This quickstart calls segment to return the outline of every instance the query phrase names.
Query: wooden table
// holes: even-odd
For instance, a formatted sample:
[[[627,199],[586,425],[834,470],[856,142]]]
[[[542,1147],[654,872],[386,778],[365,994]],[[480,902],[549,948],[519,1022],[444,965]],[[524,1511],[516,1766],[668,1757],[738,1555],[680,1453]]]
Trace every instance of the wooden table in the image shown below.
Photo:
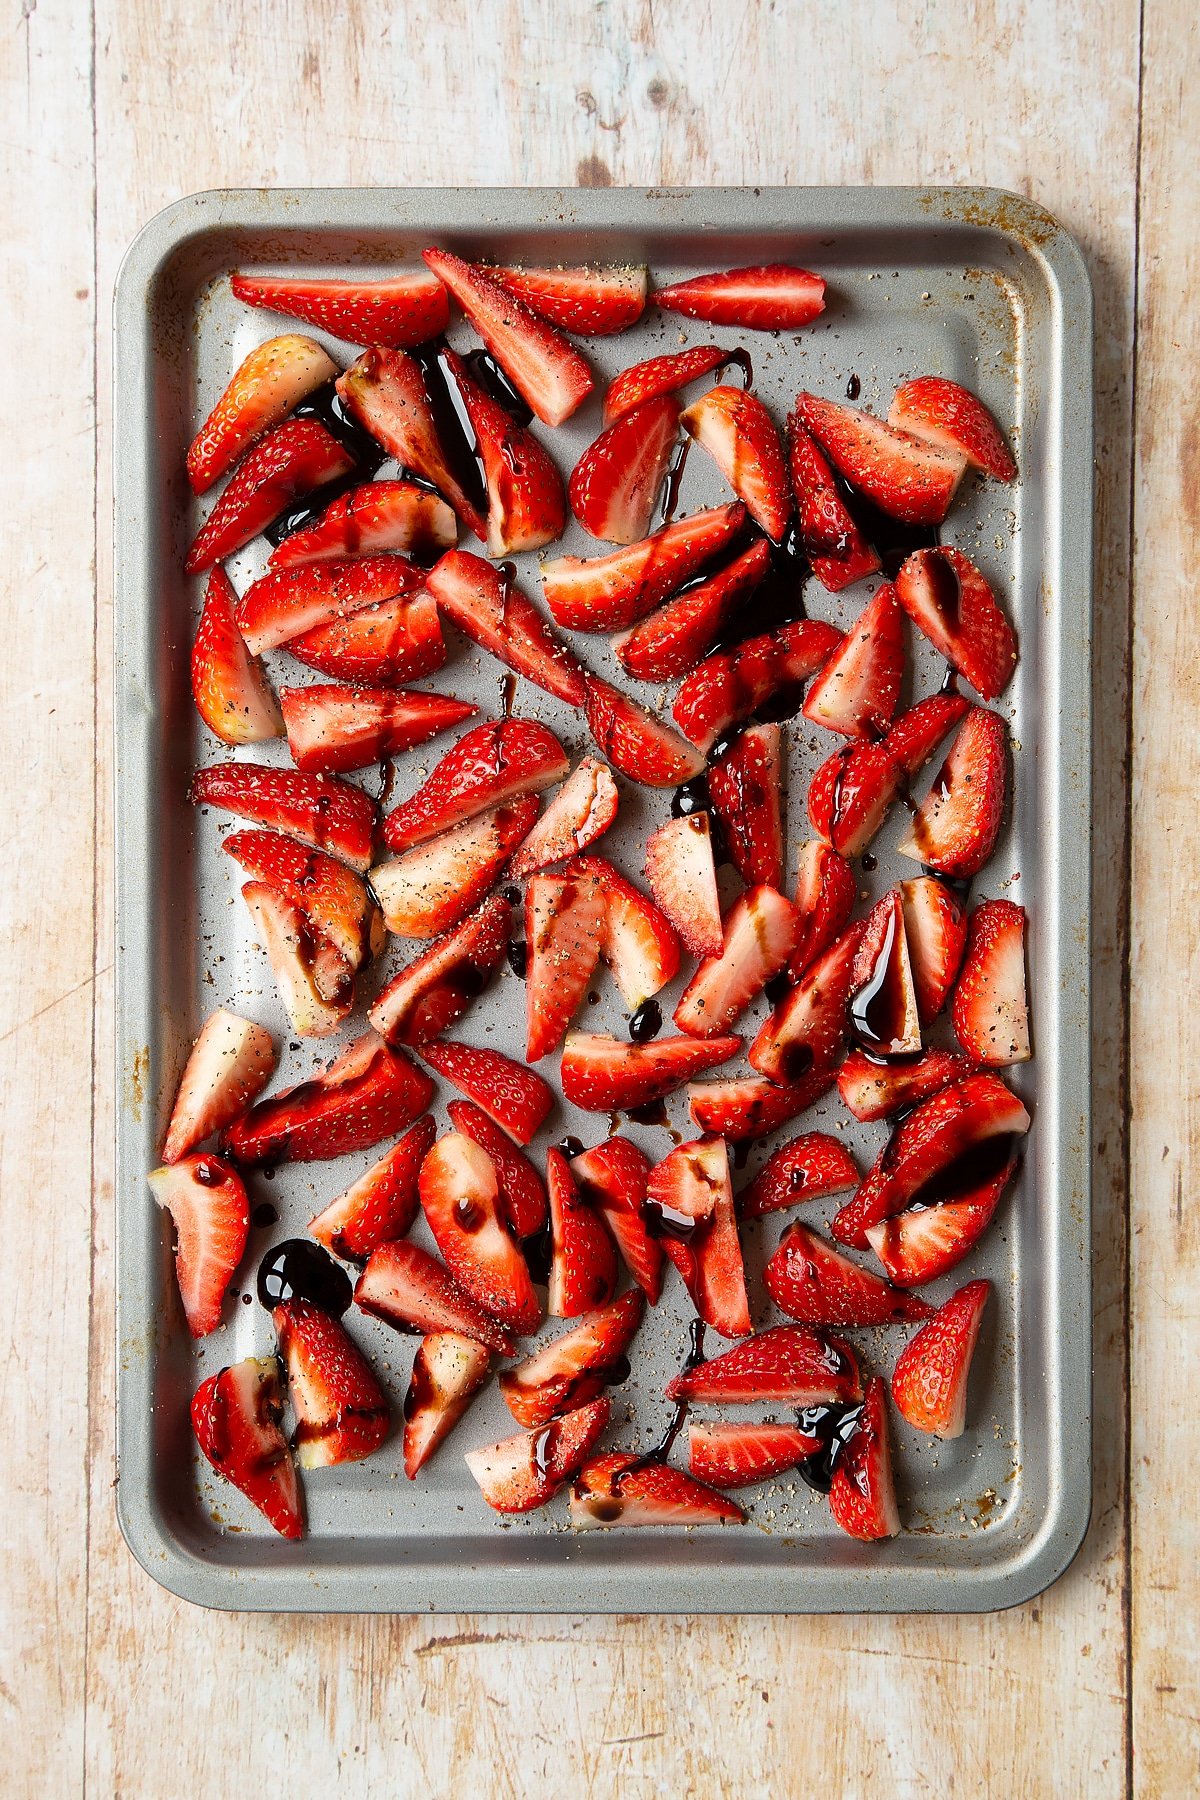
[[[0,1677],[6,1794],[218,1797],[275,1780],[297,1794],[717,1796],[751,1794],[1184,1795],[1200,1789],[1195,1360],[1200,1314],[1200,1228],[1192,1191],[1200,1014],[1189,1002],[1196,966],[1197,603],[1183,554],[1200,529],[1196,214],[1200,35],[1183,0],[807,1],[597,0],[208,4],[195,0],[5,0],[1,58],[4,404],[2,833],[10,863],[0,907],[4,984],[1,1306],[6,1326]],[[1096,1484],[1093,1528],[1073,1569],[1052,1591],[1014,1613],[984,1618],[277,1618],[205,1614],[174,1601],[131,1563],[113,1512],[109,414],[109,303],[120,254],[140,224],[175,196],[210,186],[258,184],[988,182],[1037,197],[1081,240],[1096,284],[1099,526],[1096,593],[1095,956]]]

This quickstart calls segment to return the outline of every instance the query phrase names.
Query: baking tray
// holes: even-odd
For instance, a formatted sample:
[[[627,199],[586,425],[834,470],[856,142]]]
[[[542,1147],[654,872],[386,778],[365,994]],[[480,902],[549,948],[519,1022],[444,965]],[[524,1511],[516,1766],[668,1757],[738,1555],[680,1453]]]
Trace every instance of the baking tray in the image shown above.
[[[334,1611],[982,1611],[1022,1602],[1062,1573],[1082,1540],[1090,1510],[1089,1027],[1089,655],[1092,447],[1090,290],[1080,252],[1050,217],[1025,200],[987,189],[759,189],[231,191],[188,197],[154,218],[127,254],[116,293],[116,558],[119,1519],[134,1555],[166,1587],[191,1600],[224,1607]],[[971,1273],[997,1284],[974,1374],[968,1434],[944,1445],[895,1424],[904,1535],[877,1547],[847,1540],[797,1477],[754,1491],[746,1528],[571,1533],[563,1501],[506,1523],[485,1508],[461,1454],[512,1429],[493,1383],[414,1485],[404,1479],[396,1440],[367,1462],[306,1476],[309,1537],[287,1545],[203,1466],[188,1435],[187,1399],[204,1373],[270,1344],[270,1320],[257,1304],[231,1304],[226,1328],[197,1347],[186,1336],[172,1277],[169,1229],[146,1190],[183,1058],[204,1016],[221,1003],[261,1019],[284,1041],[279,1083],[292,1083],[329,1059],[327,1045],[291,1041],[212,814],[197,816],[184,797],[193,766],[229,754],[205,734],[190,704],[186,661],[202,585],[182,577],[183,554],[199,517],[182,474],[190,434],[248,347],[285,325],[233,302],[224,276],[233,268],[334,273],[387,268],[433,241],[464,254],[535,263],[648,261],[659,280],[776,258],[813,266],[829,279],[828,311],[798,335],[749,334],[759,391],[781,421],[800,385],[840,398],[857,375],[863,405],[882,412],[901,376],[940,371],[977,389],[1015,439],[1023,477],[1015,490],[970,480],[942,534],[974,555],[1006,599],[1020,634],[1020,667],[1001,704],[1017,745],[1013,815],[977,893],[1009,893],[1027,905],[1036,1060],[1013,1075],[1035,1118],[1020,1175],[978,1253],[930,1292],[938,1300]],[[673,1277],[640,1335],[634,1378],[614,1392],[614,1444],[645,1444],[663,1422],[662,1383],[682,1360],[690,1305]],[[276,1238],[293,1234],[378,1153],[254,1176],[254,1200],[274,1203],[280,1223],[253,1234],[247,1266]],[[586,343],[600,377],[656,351],[740,334],[651,312],[632,335]],[[465,1019],[461,1035],[521,1052],[519,989],[507,973]],[[666,798],[625,784],[621,824],[602,847],[632,873]],[[498,712],[501,670],[462,643],[432,682]],[[790,725],[789,870],[803,837],[806,778],[831,741]],[[356,1315],[349,1321],[400,1404],[414,1343]],[[516,708],[547,720],[574,753],[585,748],[578,717],[522,683]],[[745,1232],[758,1325],[769,1321],[755,1275],[786,1222],[776,1216]],[[595,399],[549,441],[564,470],[598,429]],[[690,458],[682,510],[726,496],[714,468]],[[869,1368],[890,1372],[903,1331],[854,1334]],[[876,891],[913,867],[892,856],[901,823],[893,818],[877,842]],[[607,1121],[559,1107],[539,1145],[569,1130],[594,1143]],[[861,586],[838,598],[815,592],[813,613],[845,623],[865,600]],[[448,739],[401,758],[397,794],[411,791]],[[887,1128],[851,1122],[844,1136],[866,1167]],[[606,980],[586,1023],[622,1031],[619,1000]],[[841,1130],[845,1110],[826,1101],[803,1123]],[[631,1130],[656,1160],[671,1147],[661,1127]],[[578,640],[591,668],[611,672],[604,639]],[[233,564],[239,588],[262,564],[261,544]],[[672,1125],[691,1136],[682,1094],[669,1104]],[[936,681],[932,660],[917,655],[920,692]],[[521,580],[537,596],[536,558],[523,558]],[[748,1177],[777,1138],[755,1149]]]

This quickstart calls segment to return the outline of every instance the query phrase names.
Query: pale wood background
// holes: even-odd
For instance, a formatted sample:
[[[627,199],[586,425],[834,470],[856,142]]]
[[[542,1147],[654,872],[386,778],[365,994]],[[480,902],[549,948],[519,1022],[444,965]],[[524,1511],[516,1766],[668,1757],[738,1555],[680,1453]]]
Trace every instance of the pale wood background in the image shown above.
[[[1200,1791],[1195,1372],[1200,1306],[1200,1238],[1192,1190],[1198,1122],[1194,817],[1199,713],[1195,585],[1183,558],[1200,524],[1196,214],[1200,41],[1187,0],[524,0],[2,0],[0,23],[0,288],[3,663],[0,936],[6,1021],[0,1041],[0,1316],[4,1321],[4,1439],[0,1455],[0,1790],[19,1796],[221,1796],[272,1781],[296,1794],[730,1796],[746,1794],[1184,1795]],[[1040,1600],[1003,1616],[952,1619],[279,1619],[209,1615],[172,1600],[133,1565],[118,1535],[112,1502],[111,855],[109,844],[109,308],[121,249],[158,207],[189,190],[239,184],[903,182],[987,182],[1035,196],[1084,244],[1097,295],[1098,491],[1096,662],[1096,1491],[1093,1529],[1072,1572]]]

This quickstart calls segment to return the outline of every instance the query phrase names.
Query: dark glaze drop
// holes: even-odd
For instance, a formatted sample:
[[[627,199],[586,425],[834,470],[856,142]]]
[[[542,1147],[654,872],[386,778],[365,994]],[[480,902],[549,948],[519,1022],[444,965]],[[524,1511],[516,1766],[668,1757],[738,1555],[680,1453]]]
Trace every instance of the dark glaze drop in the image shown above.
[[[896,910],[889,914],[883,941],[867,980],[850,995],[848,1011],[852,1028],[859,1041],[877,1057],[889,1057],[894,1054],[893,1047],[902,1036],[905,1024],[905,995],[903,986]]]
[[[511,718],[516,686],[516,675],[510,671],[501,676],[501,718],[506,719]]]
[[[635,1012],[629,1020],[628,1033],[632,1042],[641,1043],[651,1040],[661,1031],[663,1022],[661,1008],[657,1000],[652,997],[646,1000]]]
[[[581,1140],[576,1136],[570,1134],[563,1137],[556,1146],[563,1156],[571,1160],[583,1154],[585,1147]]]
[[[972,877],[957,877],[949,875],[928,864],[921,864],[923,874],[938,881],[965,904],[971,892]]]
[[[266,1252],[259,1265],[257,1276],[258,1301],[269,1311],[285,1301],[303,1299],[333,1316],[342,1316],[352,1301],[352,1286],[349,1278],[321,1246],[308,1240],[292,1239],[275,1246]]]
[[[861,382],[856,372],[852,373],[848,379],[845,392],[848,400],[853,401],[857,400],[861,393]]]
[[[956,631],[960,623],[962,592],[961,581],[952,561],[944,552],[925,558],[925,573],[927,590],[937,612],[950,631]]]
[[[814,1061],[814,1054],[810,1045],[801,1041],[786,1045],[782,1051],[782,1074],[785,1082],[792,1083],[801,1081],[812,1069]]]
[[[254,1207],[251,1217],[253,1225],[257,1228],[265,1228],[277,1223],[279,1214],[275,1206],[268,1202],[262,1202]]]
[[[678,442],[664,475],[660,491],[658,523],[661,528],[673,521],[679,498],[679,493],[690,450],[692,439],[685,435]]]
[[[553,1251],[551,1224],[548,1218],[540,1230],[521,1240],[521,1248],[532,1281],[544,1285],[548,1281],[552,1263]]]
[[[810,572],[810,553],[793,519],[779,545],[769,541],[771,552],[770,566],[759,585],[743,598],[732,617],[725,620],[713,651],[732,648],[748,639],[777,630],[785,625],[808,617],[804,597],[804,586]]]
[[[376,799],[378,806],[382,809],[389,805],[396,778],[396,767],[394,762],[390,759],[382,761],[378,766],[379,787]]]
[[[499,364],[485,349],[478,348],[465,355],[464,361],[470,373],[481,388],[521,427],[527,427],[533,419],[532,410]]]
[[[230,1171],[216,1160],[208,1158],[200,1158],[195,1164],[193,1172],[197,1183],[205,1187],[212,1188],[223,1186],[230,1178]]]
[[[731,366],[736,366],[741,374],[743,387],[747,391],[753,386],[754,370],[750,354],[742,348],[736,348],[728,353],[713,373],[718,378]]]
[[[468,1196],[463,1196],[456,1201],[453,1209],[455,1221],[466,1234],[473,1234],[479,1231],[487,1221],[487,1215],[483,1207]]]
[[[872,873],[878,868],[878,858],[872,853],[866,851],[860,859],[862,867],[865,873]]]
[[[659,1201],[648,1199],[642,1203],[641,1216],[649,1236],[695,1246],[706,1236],[711,1226],[711,1217],[702,1218],[683,1213]]]
[[[504,887],[502,891],[502,897],[507,901],[510,906],[518,904],[521,899],[521,890],[515,885],[511,884]]]
[[[654,1464],[664,1463],[687,1417],[689,1404],[685,1397],[675,1403],[672,1414],[659,1440],[647,1450],[639,1454],[629,1465],[614,1476],[612,1486],[614,1491],[619,1490],[621,1482],[636,1472]],[[697,1317],[690,1324],[690,1349],[680,1372],[687,1373],[704,1361],[705,1345],[705,1323]]]
[[[1015,1134],[1001,1133],[972,1144],[949,1163],[933,1175],[912,1195],[907,1204],[909,1210],[921,1210],[927,1207],[964,1198],[1000,1175],[1006,1168],[1020,1140]]]
[[[446,361],[446,344],[436,339],[409,352],[421,369],[438,439],[449,467],[464,492],[480,513],[486,514],[488,504],[486,479],[481,452],[460,392]]]
[[[628,1117],[637,1124],[667,1126],[668,1118],[664,1101],[659,1099],[640,1106],[628,1109]],[[613,1115],[617,1122],[615,1129],[619,1129],[619,1114]]]
[[[507,947],[506,954],[509,965],[513,973],[520,979],[525,979],[527,971],[527,946],[524,940],[510,940]]]
[[[940,695],[957,695],[960,691],[958,673],[948,662],[938,691]]]
[[[748,1161],[749,1155],[755,1141],[753,1138],[742,1138],[730,1142],[729,1147],[733,1167],[738,1170],[743,1169]]]
[[[862,1411],[861,1402],[844,1406],[820,1406],[804,1409],[797,1414],[798,1427],[807,1435],[822,1438],[822,1447],[800,1463],[797,1468],[803,1480],[816,1491],[827,1495],[831,1489],[834,1472],[843,1449],[856,1428]]]
[[[676,818],[690,816],[695,813],[710,811],[712,803],[706,772],[702,772],[677,788],[673,793],[670,808],[671,816]]]
[[[766,983],[764,990],[765,997],[773,1008],[779,1005],[792,990],[792,983],[786,971],[781,971]]]

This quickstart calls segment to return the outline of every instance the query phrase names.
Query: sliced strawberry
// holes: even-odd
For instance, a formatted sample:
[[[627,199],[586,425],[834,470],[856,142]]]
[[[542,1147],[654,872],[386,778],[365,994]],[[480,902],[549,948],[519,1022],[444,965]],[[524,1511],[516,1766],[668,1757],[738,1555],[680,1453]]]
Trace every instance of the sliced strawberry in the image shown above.
[[[688,1093],[691,1115],[702,1130],[718,1133],[731,1141],[758,1138],[769,1134],[807,1110],[833,1086],[833,1072],[814,1071],[799,1082],[780,1085],[757,1076],[689,1085]]]
[[[282,278],[234,274],[231,279],[232,294],[245,303],[279,312],[315,325],[352,344],[405,348],[438,335],[449,321],[447,290],[424,268],[381,280],[314,279],[307,277]]]
[[[540,1075],[494,1050],[440,1039],[421,1048],[424,1060],[476,1105],[520,1145],[527,1145],[542,1125],[553,1104],[553,1092]]]
[[[606,1454],[585,1465],[573,1485],[569,1501],[571,1524],[576,1529],[621,1527],[628,1528],[744,1523],[746,1514],[737,1504],[682,1471],[661,1461],[643,1462],[631,1452]]]
[[[673,717],[685,736],[705,753],[730,727],[749,717],[782,689],[796,687],[821,666],[843,640],[840,631],[822,621],[803,619],[711,655],[683,681],[672,707]]]
[[[857,1039],[872,1053],[882,1057],[918,1054],[923,1047],[900,894],[895,888],[878,901],[865,922],[855,957],[848,1003],[850,1025]]]
[[[959,695],[932,695],[898,718],[881,744],[852,740],[831,756],[814,774],[807,799],[810,824],[840,854],[849,858],[861,855],[883,822],[892,803],[924,765],[951,726],[967,711],[967,701]]]
[[[434,1084],[403,1055],[388,1048],[373,1032],[355,1040],[322,1074],[259,1102],[224,1133],[225,1150],[242,1164],[276,1164],[286,1161],[322,1160],[362,1149],[400,1132],[428,1107]]]
[[[243,1254],[249,1230],[249,1204],[244,1184],[235,1170],[220,1157],[198,1153],[152,1171],[148,1180],[157,1204],[169,1212],[177,1233],[175,1260],[176,1276],[191,1336],[198,1339],[219,1327],[225,1293]]]
[[[703,1039],[727,1030],[762,989],[785,967],[796,943],[797,919],[793,905],[769,886],[758,885],[740,897],[731,909],[724,923],[724,939],[720,955],[704,959],[673,1013],[675,1025],[692,1035]]]
[[[591,875],[568,874],[561,876],[536,875],[529,883],[525,901],[527,1062],[536,1062],[557,1046],[583,998],[599,958],[605,929],[606,899],[599,881]]]
[[[252,583],[237,603],[237,624],[249,649],[256,655],[374,604],[419,590],[423,574],[406,558],[394,554],[325,561],[273,570]]]
[[[752,1067],[770,1080],[782,1083],[796,1083],[807,1077],[831,1074],[844,1044],[848,1025],[848,1000],[853,981],[855,960],[863,927],[854,923],[806,971],[801,980],[763,1024],[748,1053]]]
[[[337,681],[354,686],[394,687],[436,671],[445,663],[447,652],[436,604],[428,591],[419,588],[335,619],[289,640],[284,647],[288,655]]]
[[[841,1529],[854,1538],[866,1541],[882,1540],[897,1535],[901,1529],[893,1482],[885,1403],[885,1383],[875,1376],[868,1381],[862,1410],[857,1426],[846,1441],[835,1468],[829,1499],[831,1513]]]
[[[260,663],[251,655],[237,627],[235,609],[237,597],[223,569],[212,569],[193,647],[190,668],[193,699],[203,721],[223,742],[233,745],[265,741],[283,735],[283,721],[277,701]]]
[[[338,371],[325,350],[311,338],[287,334],[260,344],[245,358],[189,448],[186,467],[193,492],[200,496],[231,468],[246,449],[272,427],[279,424],[310,393],[336,377]]]
[[[612,1234],[630,1272],[652,1305],[657,1303],[662,1287],[664,1256],[660,1243],[648,1232],[642,1214],[650,1166],[647,1157],[631,1141],[616,1134],[599,1145],[572,1159],[571,1174],[587,1201],[599,1211]]]
[[[797,415],[842,475],[884,513],[913,525],[934,525],[943,521],[967,466],[966,457],[917,439],[857,409],[801,392],[796,403]]]
[[[364,1262],[382,1244],[406,1236],[419,1210],[418,1179],[421,1166],[436,1138],[437,1127],[431,1115],[425,1114],[409,1127],[396,1144],[341,1195],[310,1220],[309,1231],[325,1248],[346,1259]]]
[[[595,385],[586,361],[560,334],[484,270],[444,251],[432,249],[422,252],[428,267],[437,275],[458,302],[491,353],[537,417],[548,426],[559,426],[576,410]]]
[[[916,1429],[948,1440],[961,1436],[965,1428],[968,1377],[991,1284],[983,1279],[968,1283],[945,1302],[908,1343],[897,1361],[891,1384],[892,1398],[902,1416]]]
[[[743,1219],[756,1218],[818,1198],[855,1189],[859,1180],[858,1170],[848,1151],[839,1140],[826,1133],[808,1132],[798,1136],[773,1153],[753,1181],[738,1197],[738,1213]]]
[[[646,874],[656,901],[680,935],[691,954],[698,957],[720,956],[724,939],[709,822],[706,812],[698,812],[669,820],[651,835],[646,848]]]
[[[703,769],[703,757],[671,727],[658,721],[610,684],[589,674],[585,679],[585,713],[589,730],[599,749],[617,769],[631,779],[650,787],[675,787],[691,779]]]
[[[327,775],[316,775],[242,762],[228,762],[200,770],[194,775],[188,794],[194,805],[213,805],[327,851],[363,874],[370,866],[376,822],[376,803],[360,788]]]
[[[569,482],[570,507],[575,518],[593,537],[628,546],[645,538],[677,436],[679,408],[673,396],[663,396],[623,416],[593,441],[576,463]]]
[[[434,485],[481,542],[486,538],[486,524],[480,507],[455,475],[441,441],[421,364],[401,350],[370,348],[338,379],[337,392],[350,413],[404,469]]]
[[[615,1290],[618,1270],[613,1241],[596,1212],[587,1203],[575,1183],[568,1160],[558,1148],[550,1148],[547,1157],[547,1183],[552,1234],[552,1256],[548,1287],[548,1311],[551,1316],[575,1317],[610,1300]]]
[[[606,426],[660,395],[671,393],[706,374],[723,366],[731,360],[730,352],[719,345],[696,346],[678,353],[658,356],[633,366],[616,376],[606,392],[603,411],[603,422]]]
[[[762,1401],[786,1402],[802,1408],[851,1403],[861,1398],[862,1386],[853,1350],[838,1338],[804,1325],[773,1327],[675,1376],[665,1388],[668,1399],[717,1404],[752,1404]]]
[[[598,880],[605,896],[605,915],[601,954],[611,971],[627,1007],[633,1012],[674,977],[679,969],[680,947],[674,928],[661,910],[602,857],[578,857],[564,872],[592,876]]]
[[[549,268],[488,267],[487,273],[547,322],[578,335],[610,335],[625,330],[641,316],[646,303],[648,276],[644,265],[595,269],[587,267]]]
[[[488,499],[486,545],[489,556],[500,557],[546,545],[561,535],[566,521],[566,500],[559,470],[546,449],[475,381],[460,358],[448,348],[442,353],[459,389],[482,464]]]
[[[788,419],[789,470],[796,507],[801,545],[815,576],[829,592],[836,592],[880,570],[880,559],[855,522],[839,492],[826,460],[795,412]]]
[[[265,1028],[222,1008],[210,1015],[194,1043],[178,1087],[162,1153],[163,1164],[176,1164],[203,1140],[221,1130],[245,1111],[269,1080],[276,1064],[276,1050],[270,1034]]]
[[[608,1112],[633,1109],[665,1097],[689,1078],[729,1059],[741,1048],[742,1040],[734,1036],[699,1040],[684,1036],[661,1038],[645,1044],[622,1043],[609,1035],[577,1032],[569,1034],[564,1045],[561,1069],[563,1093],[571,1103],[585,1110]]]
[[[232,833],[223,840],[222,847],[254,881],[266,882],[305,912],[315,930],[335,945],[353,973],[370,955],[372,908],[368,887],[360,875],[324,852],[273,831],[248,830]]]
[[[416,1045],[438,1036],[464,1014],[504,955],[510,937],[511,917],[509,904],[501,895],[493,895],[473,915],[393,976],[368,1010],[372,1026],[390,1043]]]
[[[515,1147],[510,1137],[477,1106],[466,1100],[449,1102],[447,1109],[454,1130],[473,1140],[487,1153],[494,1166],[503,1211],[514,1234],[522,1240],[542,1230],[547,1214],[547,1194],[542,1178],[530,1160]]]
[[[288,419],[271,429],[244,456],[191,545],[184,563],[185,573],[196,574],[229,557],[257,536],[296,500],[327,483],[349,474],[354,466],[352,455],[316,419]]]
[[[509,1329],[485,1313],[430,1253],[405,1239],[382,1244],[371,1255],[356,1284],[354,1298],[361,1310],[403,1333],[447,1331],[462,1334],[504,1355],[515,1354],[515,1342]]]
[[[995,1176],[980,1181],[967,1195],[945,1203],[909,1209],[871,1225],[866,1237],[891,1280],[901,1287],[916,1287],[928,1284],[958,1266],[985,1233],[1017,1164],[1015,1154]]]
[[[441,758],[420,788],[385,817],[382,836],[391,849],[401,851],[419,844],[469,818],[557,782],[569,771],[569,760],[554,733],[534,720],[510,718],[488,721],[470,729]]]
[[[645,1296],[635,1288],[614,1302],[583,1315],[576,1327],[544,1346],[524,1362],[500,1375],[499,1387],[517,1423],[531,1429],[545,1424],[556,1414],[576,1407],[598,1396],[609,1383],[620,1381],[629,1368],[624,1356],[641,1323],[645,1305]]]
[[[763,883],[777,889],[782,886],[784,874],[781,731],[777,722],[748,727],[740,733],[728,750],[709,764],[708,785],[713,807],[720,820],[729,860],[747,885]]]
[[[495,1168],[486,1152],[472,1139],[454,1131],[438,1140],[427,1154],[419,1174],[420,1205],[451,1275],[474,1301],[521,1336],[536,1330],[542,1313],[523,1257],[507,1230],[499,1202],[499,1189]]]
[[[943,377],[925,376],[906,381],[895,392],[887,419],[891,425],[925,441],[963,455],[972,464],[1003,483],[1016,479],[1017,467],[1005,438],[992,415],[979,399],[957,383]]]
[[[659,1231],[665,1252],[678,1269],[700,1318],[719,1333],[730,1338],[746,1336],[752,1329],[746,1292],[745,1273],[731,1188],[727,1147],[722,1137],[709,1136],[680,1145],[650,1172],[644,1214],[652,1229]]]
[[[952,1015],[956,1035],[967,1054],[985,1067],[1002,1067],[1029,1060],[1031,1054],[1024,956],[1026,914],[1023,908],[1007,900],[987,900],[972,915],[965,959],[954,995]]]
[[[797,944],[791,960],[790,969],[793,980],[798,981],[807,967],[833,943],[845,927],[857,897],[857,883],[851,866],[826,844],[812,839],[800,849],[795,902],[799,922]]]
[[[487,1503],[500,1513],[521,1513],[541,1506],[575,1473],[605,1429],[610,1416],[610,1402],[601,1397],[538,1428],[466,1454],[465,1460]]]
[[[600,838],[617,816],[619,793],[608,766],[593,756],[584,757],[542,814],[512,860],[509,870],[515,880],[579,854]]]
[[[846,637],[810,687],[802,709],[805,719],[853,738],[876,739],[884,734],[893,718],[899,698],[905,660],[901,610],[894,585],[885,582],[847,631]]]
[[[984,699],[993,700],[1005,689],[1018,659],[1015,637],[985,577],[965,554],[947,545],[918,550],[908,557],[896,578],[896,592],[905,612],[957,672],[964,676]]]
[[[982,708],[970,709],[927,796],[911,820],[909,830],[898,847],[898,852],[953,878],[966,878],[977,874],[992,854],[1003,818],[1007,789],[1008,736],[1004,720],[997,714]]]
[[[694,1477],[719,1488],[742,1487],[766,1482],[794,1468],[821,1448],[821,1439],[804,1433],[797,1425],[771,1423],[743,1422],[689,1426],[689,1467]]]
[[[941,1010],[957,976],[966,941],[967,926],[965,906],[945,883],[932,876],[923,876],[898,884],[920,1024],[928,1025]]]
[[[413,690],[357,688],[331,683],[281,689],[280,698],[290,750],[297,767],[305,771],[342,773],[367,766],[422,743],[473,715],[478,708],[452,697]]]
[[[906,777],[913,778],[921,772],[952,727],[965,717],[970,708],[965,697],[957,693],[932,694],[897,717],[883,742],[887,752]]]
[[[771,560],[770,545],[760,537],[717,572],[690,585],[639,622],[627,635],[615,642],[616,653],[625,668],[638,679],[660,681],[686,675],[710,649],[726,619],[767,574]]]
[[[927,1317],[931,1310],[927,1303],[861,1268],[800,1221],[791,1223],[763,1271],[764,1287],[780,1311],[799,1322],[823,1326],[875,1326],[898,1320],[910,1321]]]
[[[338,1030],[354,1006],[354,972],[336,946],[313,927],[310,917],[300,905],[267,882],[246,882],[241,891],[260,942],[267,955],[292,1028],[299,1037],[325,1037]]]
[[[552,615],[560,625],[586,632],[617,631],[634,624],[673,594],[734,541],[744,525],[747,509],[738,501],[677,520],[647,538],[599,558],[587,559],[565,556],[546,563],[542,570],[544,594]]]
[[[297,1419],[295,1439],[301,1469],[324,1467],[361,1459],[373,1453],[387,1437],[391,1421],[390,1404],[367,1359],[351,1339],[340,1320],[304,1299],[293,1299],[274,1308],[273,1319],[288,1377],[289,1394]]]
[[[459,527],[453,510],[440,496],[409,480],[373,480],[336,497],[312,525],[289,533],[273,551],[269,559],[270,568],[281,569],[321,561],[394,552],[426,557],[455,546]]]
[[[425,939],[452,929],[480,904],[491,889],[514,848],[523,840],[538,813],[537,796],[528,795],[490,811],[482,813],[372,869],[370,880],[389,930],[399,935]]]
[[[822,277],[795,265],[774,263],[702,275],[653,292],[652,301],[659,308],[708,322],[762,330],[789,330],[809,323],[824,310],[825,281]]]
[[[426,1335],[416,1353],[404,1406],[404,1467],[411,1481],[464,1414],[472,1397],[483,1385],[490,1367],[490,1351],[459,1332],[439,1332]]]
[[[843,1101],[856,1118],[866,1121],[884,1118],[911,1107],[971,1073],[971,1064],[964,1058],[947,1051],[935,1049],[899,1062],[878,1062],[857,1048],[849,1054],[838,1073],[838,1089]]]
[[[765,406],[754,393],[735,385],[720,385],[709,389],[680,416],[681,428],[711,455],[721,472],[768,537],[777,544],[782,541],[792,509],[791,494],[779,434]]]
[[[468,552],[451,551],[442,557],[425,579],[440,609],[472,640],[509,667],[548,692],[574,706],[582,706],[585,698],[584,672],[569,649],[559,641],[532,601],[510,580],[480,558]]]
[[[244,1494],[282,1537],[295,1540],[303,1535],[304,1523],[302,1499],[296,1468],[281,1426],[283,1407],[278,1360],[273,1357],[262,1359],[248,1358],[207,1378],[195,1392],[190,1409],[192,1427],[199,1446],[215,1471]]]

